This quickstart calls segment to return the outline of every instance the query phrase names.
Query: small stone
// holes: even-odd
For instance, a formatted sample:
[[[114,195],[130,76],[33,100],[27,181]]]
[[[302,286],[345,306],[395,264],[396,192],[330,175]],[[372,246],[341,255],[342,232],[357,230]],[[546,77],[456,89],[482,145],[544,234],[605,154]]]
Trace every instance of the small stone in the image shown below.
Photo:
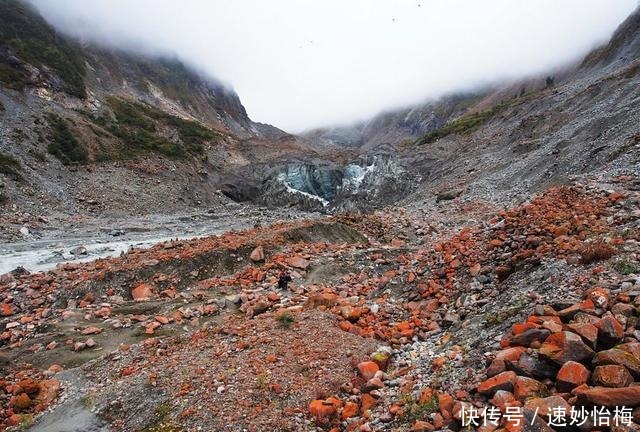
[[[152,287],[146,284],[141,284],[137,286],[131,291],[131,295],[134,300],[148,300],[152,295]]]
[[[366,361],[358,364],[357,367],[360,375],[367,381],[371,379],[375,376],[376,372],[378,372],[379,368],[378,364],[372,361]]]
[[[264,261],[265,257],[264,252],[264,250],[262,246],[258,246],[252,251],[250,255],[250,259],[254,262],[259,262]]]
[[[381,379],[376,377],[374,377],[367,381],[367,382],[363,387],[363,391],[368,392],[380,389],[384,387],[384,385]]]
[[[32,402],[30,397],[25,393],[21,393],[21,394],[15,397],[14,403],[13,405],[17,410],[22,411],[27,409],[31,406]]]
[[[69,254],[76,256],[85,255],[89,254],[88,253],[87,249],[83,246],[79,246],[70,250]]]
[[[75,342],[73,345],[73,350],[77,352],[78,351],[80,351],[86,348],[86,344],[82,342]]]
[[[102,333],[103,329],[96,327],[92,326],[84,329],[81,332],[82,335],[90,335]]]

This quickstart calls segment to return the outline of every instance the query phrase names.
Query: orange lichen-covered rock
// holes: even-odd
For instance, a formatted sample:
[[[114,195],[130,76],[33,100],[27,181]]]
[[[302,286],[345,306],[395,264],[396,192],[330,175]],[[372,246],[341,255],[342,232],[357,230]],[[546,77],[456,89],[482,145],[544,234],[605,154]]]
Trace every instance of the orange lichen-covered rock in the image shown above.
[[[292,257],[286,260],[287,264],[293,267],[304,270],[307,269],[310,264],[310,261],[301,257],[297,256],[296,257]]]
[[[358,364],[357,367],[359,374],[367,381],[373,378],[376,373],[379,369],[378,364],[372,361],[366,361]]]
[[[3,316],[9,316],[14,314],[15,312],[13,308],[10,304],[5,303],[2,303],[1,307],[0,305],[0,315]]]
[[[617,343],[624,337],[624,328],[616,318],[615,318],[610,313],[606,315],[595,324],[595,326],[598,330],[598,340],[601,345],[608,347],[614,346]]]
[[[598,352],[593,359],[593,364],[597,366],[610,364],[614,364],[623,366],[629,370],[631,374],[637,377],[640,377],[640,358],[637,356],[625,350],[617,348],[613,348],[608,350]]]
[[[594,385],[608,387],[626,387],[633,383],[633,378],[629,372],[623,365],[609,365],[597,366],[594,370],[591,382]]]
[[[542,345],[539,351],[541,355],[560,365],[570,361],[582,362],[590,360],[594,356],[594,351],[585,344],[579,336],[572,332],[565,331],[556,333],[548,337]]]
[[[33,379],[31,378],[27,378],[22,380],[21,380],[17,383],[20,388],[26,393],[30,395],[37,393],[40,391],[40,384]]]
[[[532,378],[524,377],[519,377],[516,378],[514,386],[514,396],[518,401],[523,402],[531,397],[538,396],[542,394],[546,394],[548,390],[544,384]]]
[[[372,408],[376,405],[377,401],[374,397],[367,393],[366,393],[362,395],[361,402],[361,413],[364,413]]]
[[[578,403],[595,405],[600,406],[614,407],[616,406],[635,407],[640,406],[640,386],[631,386],[633,387],[613,388],[599,387],[587,388],[576,392],[576,396],[578,397]]]
[[[554,412],[564,412],[568,414],[572,407],[561,397],[556,395],[544,398],[535,398],[527,400],[524,405],[525,409],[530,409],[537,413],[537,415],[547,420],[552,416]]]
[[[31,406],[32,402],[31,398],[26,394],[28,393],[22,393],[17,396],[16,396],[14,400],[13,405],[17,410],[25,410],[29,408]]]
[[[264,248],[261,246],[257,246],[259,247],[254,248],[250,255],[250,259],[254,262],[257,262],[264,261],[265,257],[264,252]]]
[[[131,290],[131,295],[134,300],[144,300],[148,299],[152,296],[153,292],[151,286],[148,285],[143,283],[144,284],[140,284]]]
[[[321,400],[317,399],[312,401],[309,405],[309,410],[310,414],[320,420],[326,421],[335,415],[337,411],[341,404],[340,400],[336,398],[330,397],[325,400]]]
[[[358,404],[350,401],[349,401],[347,402],[346,402],[343,409],[342,408],[341,416],[343,420],[356,416],[358,414],[359,408]]]
[[[564,392],[568,392],[574,388],[587,382],[589,378],[590,374],[589,370],[582,364],[572,361],[567,361],[560,369],[556,377],[556,385],[559,391]]]
[[[477,390],[480,393],[486,395],[493,395],[496,391],[500,390],[513,391],[515,382],[518,376],[512,371],[506,371],[508,372],[503,372],[491,378],[490,378],[478,385]]]
[[[517,361],[526,349],[527,348],[521,347],[511,347],[513,348],[508,348],[500,351],[495,354],[495,359],[499,360],[510,361]]]

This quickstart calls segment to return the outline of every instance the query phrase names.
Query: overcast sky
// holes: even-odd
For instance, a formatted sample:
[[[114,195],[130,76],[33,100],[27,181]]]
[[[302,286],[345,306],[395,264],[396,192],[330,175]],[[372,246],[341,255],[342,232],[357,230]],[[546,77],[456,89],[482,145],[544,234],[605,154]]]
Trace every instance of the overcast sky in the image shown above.
[[[332,124],[343,124],[370,117],[383,110],[404,106],[484,83],[540,72],[579,58],[595,45],[603,42],[638,4],[638,0],[252,0],[31,0],[55,26],[73,35],[118,46],[177,55],[183,60],[226,82],[236,90],[252,119],[272,124],[291,132]]]

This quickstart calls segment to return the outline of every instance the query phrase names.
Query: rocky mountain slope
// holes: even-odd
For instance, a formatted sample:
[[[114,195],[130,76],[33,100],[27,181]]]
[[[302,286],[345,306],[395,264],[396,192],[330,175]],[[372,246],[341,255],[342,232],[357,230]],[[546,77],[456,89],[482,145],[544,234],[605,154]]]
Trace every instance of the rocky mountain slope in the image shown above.
[[[640,56],[638,23],[640,11],[636,11],[621,25],[608,44],[593,51],[582,62],[547,75],[504,84],[466,94],[454,95],[419,106],[381,114],[367,122],[350,127],[315,130],[304,135],[309,139],[325,146],[339,145],[357,149],[363,159],[391,157],[398,170],[412,174],[398,179],[388,175],[383,182],[374,171],[363,182],[363,188],[376,191],[376,187],[366,185],[370,181],[387,184],[387,188],[416,191],[418,195],[409,194],[405,202],[459,195],[466,191],[483,194],[485,198],[510,199],[509,195],[526,194],[567,180],[568,176],[599,171],[607,167],[627,168],[637,173],[638,157],[638,60]],[[382,201],[394,200],[392,195],[384,194]],[[395,195],[400,200],[408,194]]]
[[[237,199],[255,198],[265,172],[290,158],[314,157],[315,152],[301,140],[273,127],[251,121],[236,94],[222,83],[196,73],[176,59],[148,57],[91,45],[83,45],[60,34],[29,6],[17,0],[1,0],[0,5],[0,208],[2,237],[18,238],[20,227],[37,234],[44,222],[62,226],[72,217],[122,216],[156,213],[171,213],[191,208],[214,208],[229,201],[223,192]]]
[[[640,429],[640,203],[637,24],[640,11],[631,16],[608,43],[574,67],[547,80],[526,81],[472,95],[456,96],[411,110],[382,115],[368,124],[338,131],[316,131],[303,139],[248,121],[235,96],[195,78],[181,65],[150,60],[78,45],[57,35],[37,16],[11,1],[0,3],[45,32],[59,52],[54,57],[31,57],[17,28],[4,37],[3,83],[0,169],[7,198],[1,213],[5,226],[50,229],[53,222],[39,215],[57,208],[60,223],[70,224],[111,213],[166,212],[198,204],[215,213],[233,200],[325,210],[372,210],[285,220],[285,211],[262,221],[247,203],[247,229],[188,239],[172,239],[104,259],[68,262],[36,274],[20,268],[0,276],[0,430],[176,432],[197,431],[394,431],[635,431]],[[286,289],[278,288],[281,272],[288,271],[292,280]],[[75,55],[84,60],[85,73],[64,65],[79,65]],[[243,218],[241,203],[229,218]]]
[[[451,197],[481,194],[485,200],[513,203],[552,184],[566,182],[569,176],[595,172],[609,166],[633,170],[637,163],[637,33],[637,11],[618,30],[609,44],[596,50],[581,63],[544,77],[532,78],[466,94],[454,95],[416,107],[382,114],[368,122],[351,127],[313,131],[300,138],[251,121],[234,93],[212,80],[204,80],[177,61],[152,59],[92,46],[81,46],[60,36],[39,17],[14,1],[7,0],[5,18],[2,102],[2,150],[6,160],[2,210],[14,236],[23,225],[37,232],[39,208],[59,213],[62,219],[73,213],[85,215],[172,212],[184,208],[210,208],[230,200],[282,207],[291,206],[324,212],[369,210],[395,202],[438,201]],[[59,61],[33,54],[37,44],[49,44]]]

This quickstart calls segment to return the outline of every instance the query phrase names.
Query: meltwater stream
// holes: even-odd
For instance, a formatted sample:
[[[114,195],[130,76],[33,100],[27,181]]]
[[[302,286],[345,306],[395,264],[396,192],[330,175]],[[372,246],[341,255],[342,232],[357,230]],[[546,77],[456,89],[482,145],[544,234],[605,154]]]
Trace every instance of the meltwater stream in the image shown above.
[[[272,223],[278,220],[295,219],[300,217],[311,218],[318,215],[294,211],[282,212],[261,209],[257,211],[236,211],[215,215],[202,214],[170,217],[163,216],[157,219],[113,222],[109,221],[109,228],[97,227],[83,230],[79,233],[59,233],[54,238],[25,240],[20,242],[0,244],[0,276],[21,266],[31,272],[46,271],[61,263],[74,262],[79,263],[107,257],[117,256],[133,248],[149,248],[155,244],[175,239],[188,239],[220,234],[233,230],[247,229],[258,223]],[[77,248],[84,248],[87,252],[75,255],[70,252]]]

